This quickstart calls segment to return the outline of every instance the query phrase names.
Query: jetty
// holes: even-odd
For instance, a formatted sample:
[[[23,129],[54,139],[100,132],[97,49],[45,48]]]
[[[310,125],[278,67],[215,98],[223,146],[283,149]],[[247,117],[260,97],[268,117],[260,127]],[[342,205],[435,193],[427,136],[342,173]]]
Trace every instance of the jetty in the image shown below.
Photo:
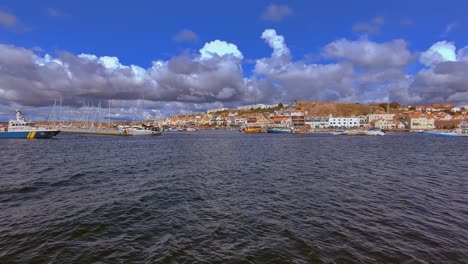
[[[66,133],[85,134],[101,135],[122,136],[130,136],[133,134],[129,133],[124,132],[126,131],[116,130],[118,129],[104,128],[95,129],[89,128],[85,128],[65,127],[61,127],[60,129],[62,133]]]

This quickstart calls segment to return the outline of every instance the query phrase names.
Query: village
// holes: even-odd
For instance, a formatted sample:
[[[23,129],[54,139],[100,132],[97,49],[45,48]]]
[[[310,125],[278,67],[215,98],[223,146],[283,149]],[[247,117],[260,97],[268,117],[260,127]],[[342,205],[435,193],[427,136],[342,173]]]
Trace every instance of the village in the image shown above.
[[[280,103],[275,105],[260,104],[241,106],[234,109],[223,108],[211,109],[204,113],[194,113],[178,115],[165,118],[159,121],[166,130],[187,130],[191,131],[199,129],[235,129],[247,126],[255,126],[266,127],[274,125],[287,126],[305,129],[310,132],[317,131],[327,131],[335,129],[367,129],[372,128],[390,131],[413,131],[417,130],[426,131],[437,129],[454,129],[462,127],[468,127],[468,106],[457,107],[451,104],[413,105],[401,105],[397,103],[369,104],[350,104],[340,103],[295,101],[288,105]]]

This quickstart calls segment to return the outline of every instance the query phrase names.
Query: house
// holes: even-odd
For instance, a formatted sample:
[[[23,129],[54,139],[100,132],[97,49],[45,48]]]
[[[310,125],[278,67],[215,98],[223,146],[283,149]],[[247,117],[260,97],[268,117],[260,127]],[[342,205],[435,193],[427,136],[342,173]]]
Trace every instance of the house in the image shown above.
[[[359,127],[360,125],[360,119],[357,117],[333,117],[331,114],[329,117],[329,123],[330,127],[344,127],[348,128],[353,127]]]
[[[368,114],[366,122],[368,123],[372,123],[373,120],[383,119],[384,120],[393,120],[395,118],[395,114]]]
[[[376,119],[378,120],[373,120],[371,124],[372,126],[372,127],[380,129],[404,129],[405,127],[405,125],[393,119],[387,120],[389,119]]]
[[[461,108],[459,107],[454,107],[449,110],[453,113],[456,113],[461,112]]]
[[[309,126],[311,128],[325,128],[329,127],[329,117],[327,116],[306,116],[305,119],[305,124]]]
[[[291,113],[291,122],[293,126],[304,126],[305,124],[305,116],[303,112],[298,110],[292,110]]]
[[[463,123],[462,121],[458,127],[463,131],[468,131],[468,120],[464,120]]]
[[[428,114],[419,112],[413,112],[406,114],[402,119],[408,129],[421,129],[425,130],[430,129],[434,129],[435,127],[435,119],[432,114]]]
[[[437,120],[448,121],[452,120],[453,119],[452,115],[449,114],[444,112],[437,112],[439,113],[435,113],[434,116]]]
[[[262,126],[264,126],[270,123],[270,120],[264,116],[262,115],[258,117],[257,118],[256,123]]]

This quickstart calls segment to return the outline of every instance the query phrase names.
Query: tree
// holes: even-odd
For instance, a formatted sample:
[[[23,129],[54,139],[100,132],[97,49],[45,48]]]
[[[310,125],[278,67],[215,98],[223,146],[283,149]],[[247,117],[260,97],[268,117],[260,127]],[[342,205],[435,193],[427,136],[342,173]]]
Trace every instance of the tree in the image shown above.
[[[384,109],[386,110],[387,106],[387,103],[380,103],[379,106]]]
[[[284,107],[282,103],[280,101],[277,106],[280,108],[283,108]]]
[[[413,111],[417,109],[416,108],[415,106],[411,106],[410,108],[409,106],[409,110]]]
[[[397,102],[391,102],[390,105],[391,108],[399,108],[400,106],[401,105]]]

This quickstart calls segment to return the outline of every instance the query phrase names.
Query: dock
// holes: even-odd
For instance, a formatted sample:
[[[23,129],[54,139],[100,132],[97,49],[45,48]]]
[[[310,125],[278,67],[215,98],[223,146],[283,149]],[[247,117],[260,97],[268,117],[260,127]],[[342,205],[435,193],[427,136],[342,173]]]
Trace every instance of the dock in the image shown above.
[[[66,133],[85,134],[101,135],[120,136],[132,136],[132,134],[127,133],[123,133],[120,131],[116,129],[104,128],[99,129],[83,128],[69,128],[61,127],[60,129],[62,133]]]

